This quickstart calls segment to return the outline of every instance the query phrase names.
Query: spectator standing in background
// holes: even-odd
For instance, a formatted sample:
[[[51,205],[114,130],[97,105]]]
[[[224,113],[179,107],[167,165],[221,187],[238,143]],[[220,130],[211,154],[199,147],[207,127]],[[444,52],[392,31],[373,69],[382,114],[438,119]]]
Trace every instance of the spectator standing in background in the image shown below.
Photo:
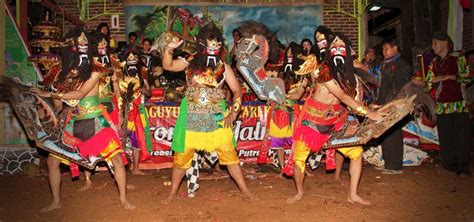
[[[466,176],[471,174],[469,168],[471,146],[470,141],[469,129],[470,125],[468,113],[468,101],[465,87],[469,82],[466,58],[453,52],[453,43],[447,34],[443,33],[434,33],[432,41],[432,48],[436,56],[431,62],[426,75],[425,83],[425,89],[427,89],[436,102],[437,123],[439,136],[440,148],[440,158],[443,168],[460,176]]]
[[[379,83],[378,96],[376,99],[376,103],[382,105],[394,100],[403,86],[410,81],[411,73],[412,71],[410,65],[401,57],[400,50],[400,45],[398,39],[391,39],[387,40],[384,40],[382,44],[384,60],[381,66],[381,70],[379,76]],[[393,126],[381,136],[380,140],[382,144],[383,157],[385,164],[382,174],[399,174],[403,173],[403,142],[402,127],[406,122],[402,120]]]

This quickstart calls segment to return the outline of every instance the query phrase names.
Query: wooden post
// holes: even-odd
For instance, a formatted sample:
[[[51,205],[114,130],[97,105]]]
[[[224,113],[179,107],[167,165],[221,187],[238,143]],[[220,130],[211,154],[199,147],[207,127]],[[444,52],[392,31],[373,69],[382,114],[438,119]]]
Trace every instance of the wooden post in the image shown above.
[[[414,35],[415,38],[412,52],[414,57],[422,54],[425,50],[431,46],[431,33],[432,25],[429,19],[425,19],[426,17],[430,17],[429,5],[428,0],[421,1],[414,1],[413,5]],[[420,59],[412,58],[414,70],[422,70]],[[426,12],[429,15],[425,15]]]
[[[20,5],[18,6],[17,4],[17,7],[20,7],[20,24],[18,24],[19,29],[21,36],[24,40],[26,42],[28,42],[28,0],[20,0]]]
[[[425,17],[429,17],[424,14],[425,13],[429,11],[424,9],[428,9],[428,5],[426,0],[422,0],[424,1],[416,1],[416,5],[414,2],[413,7],[414,30],[415,32],[415,46],[420,47],[426,47],[427,45],[431,45],[431,41],[430,26],[429,21],[425,19]]]
[[[432,34],[436,32],[442,31],[441,9],[440,2],[440,0],[430,0],[432,1],[428,1],[430,9],[431,27]]]
[[[471,15],[471,32],[474,32],[474,0],[471,0],[471,7],[470,11]],[[474,35],[471,34],[471,43],[474,44]]]
[[[366,6],[361,3],[364,1],[359,0],[358,3],[358,13],[360,17],[358,17],[360,25],[359,28],[359,42],[360,42],[358,51],[359,61],[362,61],[364,53],[367,48],[368,38],[368,18],[367,13],[364,9],[365,7]]]
[[[1,1],[3,2],[0,2],[0,75],[4,75],[5,67],[5,44],[6,30],[5,25],[6,16],[5,12],[6,8],[5,5],[5,1]],[[0,103],[0,123],[2,127],[0,127],[0,145],[4,145],[5,144],[4,131],[4,125],[5,103]]]
[[[413,64],[413,49],[415,41],[414,18],[413,19],[414,13],[414,0],[400,0],[401,17],[402,31],[402,38],[397,37],[401,40],[402,48],[400,51],[403,58],[411,65]]]

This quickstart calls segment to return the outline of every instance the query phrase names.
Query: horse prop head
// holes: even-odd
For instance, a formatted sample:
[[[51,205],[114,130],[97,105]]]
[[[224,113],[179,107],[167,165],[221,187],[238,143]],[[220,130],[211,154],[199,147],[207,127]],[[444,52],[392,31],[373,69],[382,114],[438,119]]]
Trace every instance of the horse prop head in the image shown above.
[[[264,67],[267,60],[268,59],[269,47],[267,40],[261,35],[253,35],[252,38],[243,38],[237,47],[236,52],[237,67],[256,94],[260,100],[271,100],[283,105],[285,101],[285,89],[283,80],[279,78],[271,78],[266,75],[266,71]]]

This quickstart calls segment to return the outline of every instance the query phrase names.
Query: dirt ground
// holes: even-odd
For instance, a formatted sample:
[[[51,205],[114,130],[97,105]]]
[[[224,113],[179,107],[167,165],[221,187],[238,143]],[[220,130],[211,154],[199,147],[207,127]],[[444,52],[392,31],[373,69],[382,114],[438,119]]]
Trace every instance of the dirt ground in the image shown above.
[[[160,204],[171,188],[164,183],[170,180],[170,170],[146,171],[152,175],[142,176],[129,175],[128,181],[136,186],[136,190],[129,190],[128,195],[129,200],[138,207],[135,211],[125,211],[120,207],[116,188],[108,172],[101,172],[93,176],[94,189],[83,192],[78,191],[84,180],[72,181],[68,174],[63,175],[62,194],[63,208],[46,214],[38,211],[49,204],[51,200],[46,178],[41,176],[29,177],[24,175],[0,177],[0,221],[474,221],[474,177],[460,178],[454,175],[440,175],[438,164],[425,164],[418,167],[405,167],[403,175],[385,175],[365,164],[360,190],[360,195],[374,203],[370,206],[351,204],[346,201],[348,186],[333,182],[334,174],[327,174],[321,169],[316,170],[313,177],[307,177],[305,181],[305,198],[293,205],[286,205],[285,199],[295,193],[292,179],[281,179],[274,173],[255,173],[254,165],[246,165],[244,169],[249,187],[261,200],[256,202],[248,202],[242,199],[236,186],[231,179],[225,178],[226,172],[209,175],[203,172],[204,179],[201,183],[201,188],[194,199],[185,197],[186,183],[182,183],[179,198],[169,205]],[[344,171],[343,176],[347,185],[349,180],[348,171]],[[474,164],[471,169],[474,173]]]

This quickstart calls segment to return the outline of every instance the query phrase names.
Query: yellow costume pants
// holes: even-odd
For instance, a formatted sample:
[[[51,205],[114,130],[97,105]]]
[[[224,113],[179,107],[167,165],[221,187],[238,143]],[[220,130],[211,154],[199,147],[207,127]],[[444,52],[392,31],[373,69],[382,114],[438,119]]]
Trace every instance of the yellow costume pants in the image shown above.
[[[308,157],[311,151],[309,147],[307,147],[305,143],[301,141],[297,141],[294,145],[295,146],[294,151],[294,157],[295,165],[300,169],[302,173],[304,173],[306,160]],[[355,159],[360,158],[363,152],[363,148],[360,146],[356,146],[352,147],[349,147],[336,149],[340,152],[345,156],[351,159]]]

